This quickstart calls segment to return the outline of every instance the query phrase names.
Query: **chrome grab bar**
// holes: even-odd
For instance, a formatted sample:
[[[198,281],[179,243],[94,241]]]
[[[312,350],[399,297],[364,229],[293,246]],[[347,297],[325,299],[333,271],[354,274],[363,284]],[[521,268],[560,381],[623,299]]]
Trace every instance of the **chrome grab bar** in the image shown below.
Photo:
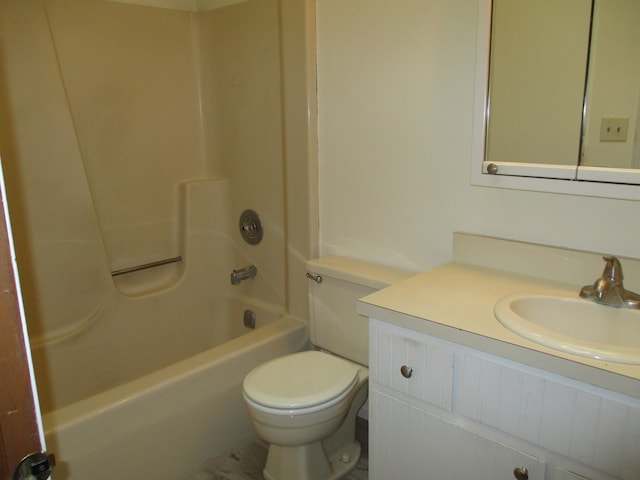
[[[182,261],[182,257],[180,256],[170,258],[149,263],[117,270],[111,272],[112,277],[135,272],[164,265],[172,263],[177,263]]]

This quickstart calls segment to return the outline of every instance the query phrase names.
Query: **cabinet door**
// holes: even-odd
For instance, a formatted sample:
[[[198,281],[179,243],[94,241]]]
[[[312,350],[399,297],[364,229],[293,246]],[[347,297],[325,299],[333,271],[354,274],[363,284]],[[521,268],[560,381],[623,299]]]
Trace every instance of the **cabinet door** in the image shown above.
[[[372,389],[370,397],[371,430],[369,467],[370,480],[402,479],[407,480],[462,480],[466,479],[481,480],[513,480],[515,468],[527,468],[529,480],[544,480],[545,464],[538,459],[488,438],[463,429],[439,417],[391,396]]]

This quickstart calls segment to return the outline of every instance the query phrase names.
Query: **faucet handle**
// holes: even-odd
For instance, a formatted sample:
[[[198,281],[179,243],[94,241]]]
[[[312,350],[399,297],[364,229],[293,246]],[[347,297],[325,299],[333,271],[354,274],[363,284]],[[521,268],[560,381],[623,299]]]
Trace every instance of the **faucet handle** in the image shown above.
[[[605,267],[603,271],[603,276],[608,278],[616,285],[621,285],[623,280],[623,273],[622,269],[621,264],[617,257],[613,256],[604,256],[603,259],[606,263]]]

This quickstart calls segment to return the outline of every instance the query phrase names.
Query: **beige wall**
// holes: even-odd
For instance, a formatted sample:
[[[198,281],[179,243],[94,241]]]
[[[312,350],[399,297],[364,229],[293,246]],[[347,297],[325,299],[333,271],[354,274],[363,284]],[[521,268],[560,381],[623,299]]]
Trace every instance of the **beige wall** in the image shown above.
[[[451,260],[452,231],[464,231],[589,250],[640,257],[639,228],[634,220],[640,213],[640,204],[635,202],[470,186],[470,169],[475,61],[477,0],[318,0],[318,70],[320,202],[320,237],[322,254],[337,253],[420,270]]]

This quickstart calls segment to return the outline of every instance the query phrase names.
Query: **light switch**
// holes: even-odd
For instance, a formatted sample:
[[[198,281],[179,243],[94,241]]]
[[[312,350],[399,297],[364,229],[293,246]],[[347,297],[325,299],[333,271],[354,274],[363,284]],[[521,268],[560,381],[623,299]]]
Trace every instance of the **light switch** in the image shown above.
[[[601,121],[600,140],[602,142],[625,142],[627,138],[627,134],[629,118],[627,117],[603,117]]]

